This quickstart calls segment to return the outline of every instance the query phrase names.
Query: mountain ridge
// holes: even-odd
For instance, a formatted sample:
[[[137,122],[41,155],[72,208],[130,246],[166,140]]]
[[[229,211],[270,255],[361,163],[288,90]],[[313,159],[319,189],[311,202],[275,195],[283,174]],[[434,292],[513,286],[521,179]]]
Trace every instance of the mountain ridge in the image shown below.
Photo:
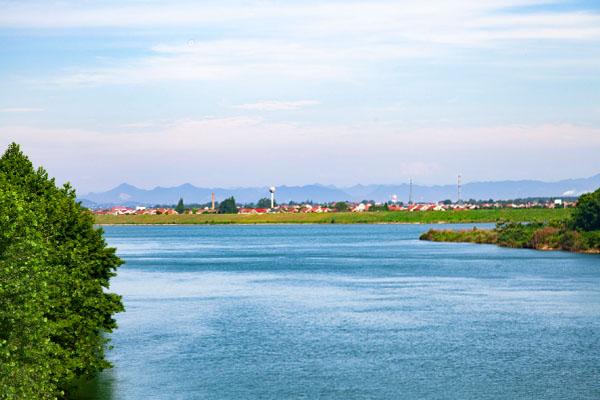
[[[171,187],[158,186],[152,189],[142,189],[128,183],[124,182],[105,192],[91,192],[78,198],[86,206],[175,204],[182,197],[186,203],[205,203],[210,202],[213,191],[217,201],[233,195],[238,202],[245,203],[255,202],[261,198],[270,196],[266,187],[206,188],[187,183]],[[575,196],[597,189],[600,185],[600,173],[587,178],[573,178],[552,182],[536,180],[519,180],[483,181],[466,183],[461,186],[461,198],[481,200],[487,199],[502,200],[531,197],[554,197]],[[392,195],[396,195],[399,201],[408,202],[410,187],[409,183],[395,184],[375,184],[367,185],[359,184],[347,187],[316,184],[297,186],[283,185],[277,188],[276,197],[280,202],[294,201],[298,202],[307,201],[322,202],[371,200],[382,202],[390,200]],[[413,184],[413,200],[417,202],[434,202],[446,199],[456,200],[457,188],[455,184],[441,185],[421,185]]]

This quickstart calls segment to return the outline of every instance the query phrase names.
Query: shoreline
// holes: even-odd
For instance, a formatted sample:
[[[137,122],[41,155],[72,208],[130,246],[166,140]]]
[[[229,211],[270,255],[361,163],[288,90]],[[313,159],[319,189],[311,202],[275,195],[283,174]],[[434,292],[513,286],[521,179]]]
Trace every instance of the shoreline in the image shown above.
[[[598,234],[593,232],[583,233],[576,231],[571,231],[567,230],[563,231],[555,230],[548,231],[548,228],[532,229],[528,231],[521,230],[520,234],[526,233],[525,239],[521,236],[521,241],[503,237],[507,234],[506,230],[496,228],[492,229],[479,229],[475,227],[470,230],[439,230],[431,229],[419,237],[419,240],[432,242],[447,243],[484,244],[505,248],[534,250],[539,251],[560,251],[583,254],[600,254],[600,250],[597,243],[581,241],[578,245],[565,243],[564,237],[568,237],[572,238],[577,235],[581,238],[585,238],[587,234]]]

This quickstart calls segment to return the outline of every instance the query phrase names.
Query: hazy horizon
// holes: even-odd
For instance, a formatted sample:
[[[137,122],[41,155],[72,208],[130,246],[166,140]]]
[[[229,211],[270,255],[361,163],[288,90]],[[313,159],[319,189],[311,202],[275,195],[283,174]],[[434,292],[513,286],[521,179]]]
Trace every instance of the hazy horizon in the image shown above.
[[[197,185],[190,182],[183,182],[165,185],[161,185],[139,186],[126,181],[123,181],[107,188],[98,190],[93,190],[85,193],[78,191],[79,196],[91,193],[99,193],[109,191],[124,185],[132,186],[138,189],[147,190],[151,190],[161,188],[175,188],[187,185],[191,185],[198,188],[214,188],[225,189],[258,188],[263,187],[267,189],[272,185],[238,186],[227,186],[223,185],[207,186]],[[317,182],[311,182],[297,185],[293,185],[284,183],[274,186],[277,187],[290,187],[313,186],[332,187],[340,189],[346,189],[358,186],[401,186],[410,184],[410,181],[403,181],[387,183],[380,183],[376,182],[367,184],[363,183],[357,183],[350,185],[339,185]],[[461,177],[461,186],[477,183],[495,183],[508,182],[533,181],[547,183],[553,183],[568,180],[588,179],[600,175],[600,172],[590,176],[580,177],[575,177],[550,181],[535,179],[518,179],[496,180],[466,181]],[[450,182],[435,184],[429,184],[416,181],[412,181],[413,185],[430,187],[439,186],[454,186],[458,184],[456,178],[454,182]]]
[[[35,164],[44,166],[59,182],[70,181],[80,193],[107,190],[125,181],[138,187],[171,186],[185,182],[204,187],[244,187],[319,183],[344,187],[356,184],[398,184],[412,179],[424,185],[451,184],[460,173],[466,182],[534,179],[546,181],[588,177],[599,173],[600,135],[600,3],[593,1],[498,0],[413,2],[380,0],[366,3],[355,1],[223,1],[162,3],[153,0],[86,2],[0,0],[0,83],[0,146],[17,141]]]

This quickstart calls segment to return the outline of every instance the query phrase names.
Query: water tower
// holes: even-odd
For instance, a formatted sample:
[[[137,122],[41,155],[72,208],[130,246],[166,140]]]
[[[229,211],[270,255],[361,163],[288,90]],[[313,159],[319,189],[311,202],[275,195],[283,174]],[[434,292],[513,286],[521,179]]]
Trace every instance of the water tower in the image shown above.
[[[275,194],[276,188],[273,186],[272,185],[269,189],[270,194],[271,198],[271,206],[272,210],[274,208],[275,198]]]

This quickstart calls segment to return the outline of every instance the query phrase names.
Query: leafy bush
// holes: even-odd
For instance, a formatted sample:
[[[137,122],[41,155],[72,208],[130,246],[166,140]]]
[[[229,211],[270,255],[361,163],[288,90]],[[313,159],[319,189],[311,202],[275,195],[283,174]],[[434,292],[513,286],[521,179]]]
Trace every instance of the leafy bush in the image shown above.
[[[484,244],[482,243],[493,244],[497,242],[497,234],[495,230],[479,229],[475,227],[471,230],[437,230],[431,229],[420,236],[420,240],[425,240],[443,242],[467,242]]]
[[[107,248],[101,230],[95,229],[93,216],[76,202],[74,189],[67,185],[59,189],[42,168],[35,170],[16,144],[11,144],[0,160],[0,399],[53,399],[65,396],[65,392],[78,377],[89,376],[110,365],[104,358],[105,333],[117,327],[112,315],[123,310],[120,296],[104,292],[121,261],[115,254],[113,249]]]
[[[572,228],[587,231],[600,230],[600,188],[594,192],[582,195],[579,199],[576,207],[572,215]]]
[[[530,243],[532,248],[539,249],[555,249],[560,247],[559,233],[560,231],[559,229],[554,227],[547,226],[541,228],[534,231]]]
[[[587,247],[580,232],[572,230],[567,230],[562,233],[560,237],[560,247],[565,250],[570,251],[579,251],[586,250]]]
[[[592,249],[596,250],[600,252],[600,230],[595,231],[587,232],[582,232],[583,241],[584,241],[586,249]]]
[[[541,223],[532,223],[528,224],[514,223],[498,223],[496,229],[498,236],[498,242],[499,246],[512,247],[529,248],[533,247],[532,239],[535,231],[543,226]]]

